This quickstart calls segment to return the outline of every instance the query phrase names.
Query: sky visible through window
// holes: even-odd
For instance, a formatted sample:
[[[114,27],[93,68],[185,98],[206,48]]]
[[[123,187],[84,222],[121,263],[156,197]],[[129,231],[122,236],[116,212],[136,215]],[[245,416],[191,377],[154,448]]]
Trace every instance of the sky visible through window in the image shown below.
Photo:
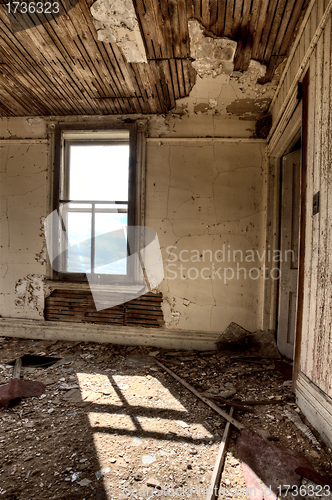
[[[69,196],[70,200],[103,201],[128,201],[129,146],[130,145],[70,145],[70,154]],[[96,204],[95,229],[95,273],[122,275],[126,274],[127,241],[126,237],[127,213],[107,213],[106,210],[110,208],[127,208],[127,205],[116,205]],[[70,203],[68,216],[68,251],[67,272],[91,273],[91,203],[84,204]],[[85,208],[86,212],[71,212],[70,208]]]

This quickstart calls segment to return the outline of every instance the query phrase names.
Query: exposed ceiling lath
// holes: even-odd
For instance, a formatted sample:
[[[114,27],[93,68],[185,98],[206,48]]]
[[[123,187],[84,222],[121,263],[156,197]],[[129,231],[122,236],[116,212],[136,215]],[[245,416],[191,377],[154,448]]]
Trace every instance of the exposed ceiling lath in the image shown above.
[[[196,73],[191,56],[188,22],[191,18],[198,21],[204,30],[204,36],[230,39],[237,43],[233,61],[234,71],[246,71],[252,59],[265,65],[267,70],[260,83],[268,82],[273,78],[275,70],[286,58],[306,8],[308,0],[189,0],[132,0],[136,16],[126,16],[132,20],[132,28],[123,22],[116,33],[114,19],[119,20],[121,8],[117,5],[118,12],[112,22],[107,25],[101,19],[94,20],[91,11],[98,17],[97,6],[107,1],[114,6],[116,0],[63,0],[59,15],[31,14],[28,26],[23,15],[15,14],[15,31],[8,17],[7,7],[4,3],[0,7],[0,33],[1,53],[0,76],[0,116],[88,115],[93,114],[164,113],[174,107],[177,99],[187,96],[195,83]],[[111,35],[117,40],[110,43]],[[141,58],[148,63],[136,62]],[[130,46],[136,50],[127,50]]]

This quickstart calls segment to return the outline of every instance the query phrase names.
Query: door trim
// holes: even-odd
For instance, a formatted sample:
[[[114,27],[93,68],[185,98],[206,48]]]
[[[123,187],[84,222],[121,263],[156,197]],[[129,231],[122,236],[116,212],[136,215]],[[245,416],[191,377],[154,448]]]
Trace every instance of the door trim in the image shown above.
[[[300,226],[300,239],[299,262],[298,292],[297,318],[295,336],[294,358],[293,381],[293,389],[295,392],[295,385],[299,374],[300,366],[301,345],[302,337],[303,311],[304,293],[304,278],[305,256],[305,244],[306,222],[306,203],[307,181],[307,163],[308,141],[308,110],[309,88],[309,71],[308,69],[303,81],[303,102],[302,125],[302,170],[301,175],[302,181],[301,185]]]

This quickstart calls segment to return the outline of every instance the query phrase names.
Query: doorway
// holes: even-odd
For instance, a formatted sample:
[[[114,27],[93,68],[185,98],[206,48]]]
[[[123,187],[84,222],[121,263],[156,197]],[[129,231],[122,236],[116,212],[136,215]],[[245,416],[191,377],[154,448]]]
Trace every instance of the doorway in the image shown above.
[[[300,219],[301,177],[301,145],[299,140],[294,147],[292,152],[282,157],[281,170],[281,196],[280,219],[280,273],[278,303],[278,317],[277,342],[280,353],[288,358],[293,360],[294,356],[294,347],[296,323],[299,259]]]

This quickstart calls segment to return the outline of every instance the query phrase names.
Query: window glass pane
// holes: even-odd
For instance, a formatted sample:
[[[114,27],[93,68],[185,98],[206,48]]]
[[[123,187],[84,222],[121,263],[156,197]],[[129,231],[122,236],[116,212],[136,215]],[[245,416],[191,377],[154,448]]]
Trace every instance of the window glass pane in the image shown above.
[[[69,195],[70,200],[91,200],[128,201],[128,196],[129,149],[129,145],[70,145]]]
[[[67,262],[67,272],[90,273],[91,271],[91,213],[83,212],[72,212],[68,211],[67,216],[67,231],[68,239]]]
[[[127,214],[123,213],[103,213],[97,212],[95,216],[95,273],[108,274],[125,275],[127,271]]]

